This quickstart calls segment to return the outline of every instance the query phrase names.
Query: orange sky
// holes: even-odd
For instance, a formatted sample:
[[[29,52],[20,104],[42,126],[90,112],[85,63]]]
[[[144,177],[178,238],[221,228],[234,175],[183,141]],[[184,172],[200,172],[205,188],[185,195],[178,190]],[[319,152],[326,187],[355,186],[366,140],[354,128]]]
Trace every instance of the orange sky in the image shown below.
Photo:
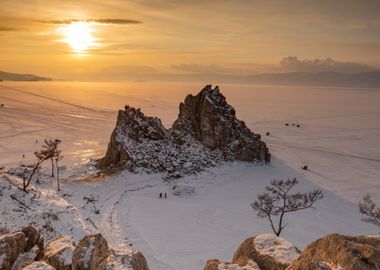
[[[371,66],[376,68],[380,67],[380,1],[339,0],[335,1],[277,1],[221,0],[217,1],[129,0],[92,1],[28,0],[21,1],[2,0],[0,14],[0,70],[14,72],[31,73],[58,78],[83,79],[117,79],[126,74],[141,74],[145,76],[165,74],[209,73],[228,74],[251,74],[267,72],[297,71],[298,60],[332,57],[344,69],[346,63],[361,63],[351,68],[361,70]],[[281,59],[289,56],[298,56],[297,61],[291,65],[279,64]],[[73,24],[85,24],[85,31],[74,29],[71,37],[66,31]],[[77,50],[69,43],[70,38],[82,50]],[[306,60],[307,64],[312,66],[320,63]]]

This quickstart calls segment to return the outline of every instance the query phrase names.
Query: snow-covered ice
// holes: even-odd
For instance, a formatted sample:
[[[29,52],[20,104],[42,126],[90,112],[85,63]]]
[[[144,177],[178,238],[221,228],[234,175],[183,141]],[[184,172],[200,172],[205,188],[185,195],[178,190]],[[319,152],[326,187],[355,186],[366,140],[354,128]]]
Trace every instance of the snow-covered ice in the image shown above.
[[[160,174],[136,174],[125,172],[109,177],[76,181],[77,178],[98,175],[91,164],[82,165],[92,157],[103,155],[116,120],[116,112],[126,104],[142,108],[145,114],[160,117],[166,127],[170,126],[177,116],[179,103],[189,93],[196,93],[204,85],[164,84],[135,84],[56,82],[0,82],[0,102],[6,105],[0,109],[0,167],[13,167],[22,162],[32,162],[32,154],[46,137],[62,139],[63,161],[63,190],[58,194],[55,190],[55,183],[46,176],[38,187],[38,191],[25,194],[12,185],[4,174],[0,175],[0,199],[1,211],[0,225],[13,229],[33,221],[39,227],[51,225],[58,231],[47,234],[51,237],[69,233],[77,242],[85,233],[101,232],[112,248],[120,250],[134,248],[143,251],[152,270],[175,269],[191,270],[202,269],[207,259],[216,258],[227,261],[243,240],[258,233],[271,233],[267,220],[258,219],[249,205],[273,178],[298,177],[300,190],[323,188],[326,197],[316,204],[317,210],[311,209],[286,217],[287,226],[282,236],[300,248],[325,234],[335,232],[352,235],[378,233],[376,227],[361,222],[356,202],[368,191],[379,204],[380,178],[380,90],[331,88],[250,86],[224,85],[220,87],[228,102],[236,108],[238,116],[254,131],[262,134],[273,156],[273,162],[267,166],[237,162],[210,169],[198,175],[190,176],[167,183]],[[23,209],[9,197],[11,193],[24,202],[30,202],[33,210]],[[189,192],[179,196],[173,194],[173,185]],[[159,199],[159,192],[167,192],[168,199]],[[302,170],[301,165],[308,165],[309,171]],[[264,136],[268,130],[271,136]],[[45,164],[47,174],[50,168]]]

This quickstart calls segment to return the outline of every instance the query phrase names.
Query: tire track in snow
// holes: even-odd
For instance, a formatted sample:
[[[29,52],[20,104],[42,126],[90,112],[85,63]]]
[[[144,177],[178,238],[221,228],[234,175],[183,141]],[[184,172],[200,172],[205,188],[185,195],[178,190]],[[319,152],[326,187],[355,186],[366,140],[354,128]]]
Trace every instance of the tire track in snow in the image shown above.
[[[105,114],[109,114],[109,112],[107,111],[97,110],[93,108],[80,105],[66,101],[55,98],[50,97],[43,95],[38,94],[36,93],[32,93],[27,91],[12,87],[0,85],[0,87],[6,89],[24,94],[34,96],[36,97],[45,99],[63,104],[71,106],[85,110],[89,111],[94,112]]]

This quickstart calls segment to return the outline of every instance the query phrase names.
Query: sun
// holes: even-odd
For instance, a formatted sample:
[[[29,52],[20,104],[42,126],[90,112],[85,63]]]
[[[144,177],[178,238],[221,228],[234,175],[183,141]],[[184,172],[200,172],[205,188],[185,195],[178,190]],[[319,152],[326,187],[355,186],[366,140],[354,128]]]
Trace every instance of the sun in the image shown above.
[[[64,37],[63,42],[67,43],[71,47],[73,51],[77,53],[81,53],[85,51],[89,48],[95,45],[95,39],[92,34],[93,30],[91,24],[84,22],[75,22],[63,27],[62,28],[62,33]]]

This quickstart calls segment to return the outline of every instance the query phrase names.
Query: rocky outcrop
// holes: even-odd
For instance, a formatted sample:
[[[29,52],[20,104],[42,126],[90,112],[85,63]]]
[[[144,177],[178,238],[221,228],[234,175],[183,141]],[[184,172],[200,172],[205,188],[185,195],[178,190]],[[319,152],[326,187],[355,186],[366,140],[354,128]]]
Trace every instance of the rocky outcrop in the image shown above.
[[[62,236],[49,242],[44,249],[43,244],[43,238],[37,229],[31,226],[28,226],[18,231],[0,236],[0,269],[3,270],[41,269],[46,270],[109,270],[149,270],[146,260],[141,252],[129,250],[117,251],[108,248],[108,244],[101,234],[97,234],[85,236],[76,247],[71,237],[66,236]]]
[[[72,258],[72,270],[105,270],[106,268],[107,259],[110,254],[107,242],[100,233],[93,235],[89,235],[84,237],[78,244],[75,248]]]
[[[180,110],[178,118],[174,123],[172,129],[181,133],[188,133],[195,137],[200,142],[211,149],[221,149],[226,160],[259,161],[270,161],[269,153],[265,143],[260,140],[261,136],[251,132],[244,122],[237,119],[235,109],[227,103],[226,99],[220,91],[217,85],[213,90],[210,84],[196,95],[188,95],[185,99],[184,103],[180,103]]]
[[[309,245],[296,261],[295,261],[285,270],[332,270],[336,269],[353,270],[380,270],[380,237],[371,237],[363,236],[355,237],[336,234],[330,234],[316,241]]]
[[[222,262],[218,260],[211,260],[206,263],[204,270],[232,269],[241,270],[239,269],[256,270],[284,270],[288,266],[296,259],[298,258],[300,252],[293,244],[281,237],[270,234],[262,234],[246,239],[239,247],[235,253],[231,262]]]
[[[72,259],[75,246],[75,244],[72,238],[67,236],[61,236],[51,241],[46,245],[45,250],[45,259],[50,265],[54,267],[58,270],[71,270]]]
[[[201,172],[205,168],[219,164],[224,161],[240,160],[245,161],[261,161],[266,163],[270,161],[270,155],[265,143],[261,141],[261,136],[250,131],[244,122],[237,119],[234,108],[227,103],[225,98],[220,92],[218,87],[212,89],[209,84],[196,96],[189,95],[180,106],[180,112],[178,118],[171,129],[165,129],[158,118],[146,116],[138,109],[128,106],[123,110],[119,111],[116,126],[112,133],[106,154],[97,164],[103,169],[128,169],[132,171],[143,170],[147,172],[165,172],[171,176]]]

